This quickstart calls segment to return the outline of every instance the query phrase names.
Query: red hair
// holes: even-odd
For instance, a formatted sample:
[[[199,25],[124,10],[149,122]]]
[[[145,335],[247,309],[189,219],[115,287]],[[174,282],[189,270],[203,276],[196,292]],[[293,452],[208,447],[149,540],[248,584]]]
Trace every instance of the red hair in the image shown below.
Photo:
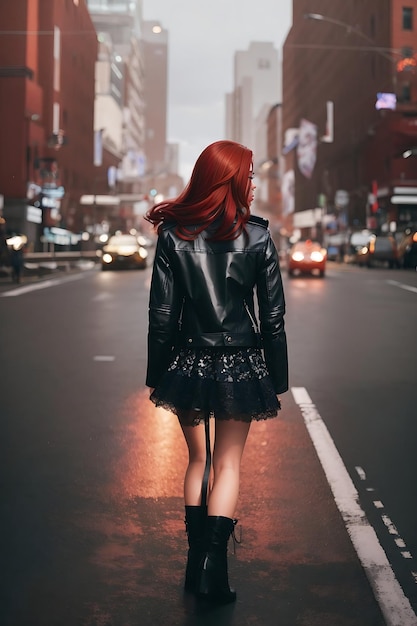
[[[203,150],[196,162],[189,182],[184,190],[176,199],[163,201],[150,209],[146,215],[146,219],[159,228],[166,222],[176,223],[176,234],[184,240],[192,240],[219,218],[219,225],[211,239],[216,240],[236,239],[241,233],[250,217],[250,211],[248,198],[251,183],[249,176],[253,155],[249,149],[233,141],[223,140],[211,144]]]

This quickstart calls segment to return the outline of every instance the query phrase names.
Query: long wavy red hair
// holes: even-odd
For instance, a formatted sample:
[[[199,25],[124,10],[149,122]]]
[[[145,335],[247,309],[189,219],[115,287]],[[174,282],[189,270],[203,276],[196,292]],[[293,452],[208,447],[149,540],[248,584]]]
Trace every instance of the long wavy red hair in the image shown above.
[[[250,216],[249,197],[251,182],[249,175],[253,157],[251,150],[233,141],[223,140],[211,144],[205,148],[196,161],[189,183],[184,190],[176,199],[163,201],[150,209],[146,215],[146,219],[159,228],[166,222],[176,223],[176,234],[184,240],[193,240],[216,220],[220,223],[210,238],[214,240],[222,240],[235,239],[243,231]]]

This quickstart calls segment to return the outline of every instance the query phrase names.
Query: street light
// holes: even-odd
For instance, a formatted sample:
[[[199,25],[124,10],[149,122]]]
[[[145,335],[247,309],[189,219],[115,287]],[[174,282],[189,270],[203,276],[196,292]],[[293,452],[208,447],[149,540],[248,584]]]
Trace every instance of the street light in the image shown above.
[[[393,62],[393,59],[390,53],[387,52],[386,49],[377,46],[374,40],[358,28],[354,26],[337,19],[325,16],[321,14],[315,13],[308,13],[304,15],[304,19],[314,20],[321,21],[329,23],[345,28],[347,33],[353,33],[357,35],[372,45],[370,49],[375,51],[389,61]]]
[[[373,39],[364,33],[358,28],[340,20],[317,13],[306,13],[303,17],[308,20],[312,20],[326,22],[344,28],[348,34],[353,33],[367,42],[371,44],[371,46],[363,49],[369,51],[374,51],[387,60],[392,64],[396,63],[396,62],[392,55],[392,52],[398,52],[395,50],[378,47],[374,39]],[[395,88],[397,82],[396,67],[393,76],[393,83]]]

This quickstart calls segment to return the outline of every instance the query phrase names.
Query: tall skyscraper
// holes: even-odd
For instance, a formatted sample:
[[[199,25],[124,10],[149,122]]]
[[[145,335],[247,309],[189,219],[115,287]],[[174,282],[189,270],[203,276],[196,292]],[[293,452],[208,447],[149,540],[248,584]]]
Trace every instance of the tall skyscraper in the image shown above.
[[[120,82],[123,87],[122,99],[123,107],[122,152],[124,156],[121,175],[125,181],[137,178],[143,174],[145,131],[144,102],[144,65],[140,42],[142,34],[142,0],[87,0],[88,7],[99,38],[104,36],[111,45],[118,69],[122,76]]]
[[[266,142],[266,126],[265,129],[265,137],[257,137],[257,129],[265,122],[270,107],[281,101],[281,78],[278,53],[271,42],[252,42],[247,51],[236,51],[234,62],[234,91],[226,96],[226,137],[239,142],[255,150],[255,157],[260,161],[266,158],[265,150]],[[265,118],[262,123],[261,116]]]
[[[146,69],[144,79],[145,121],[145,140],[146,170],[148,174],[155,175],[167,170],[167,101],[168,79],[168,32],[156,21],[143,21],[142,46],[144,64]]]

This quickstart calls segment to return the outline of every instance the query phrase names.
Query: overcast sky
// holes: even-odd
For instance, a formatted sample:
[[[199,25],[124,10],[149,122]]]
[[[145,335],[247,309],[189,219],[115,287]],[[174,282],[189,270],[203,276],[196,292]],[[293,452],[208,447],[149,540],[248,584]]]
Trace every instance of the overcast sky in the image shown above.
[[[183,0],[179,3],[172,0],[144,0],[144,20],[158,20],[169,33],[168,141],[180,143],[180,173],[187,183],[194,162],[204,147],[212,142],[224,137],[225,95],[233,89],[233,64],[235,50],[247,50],[251,41],[273,42],[282,60],[281,48],[290,27],[292,18],[292,0],[210,0],[203,2],[199,0]]]

